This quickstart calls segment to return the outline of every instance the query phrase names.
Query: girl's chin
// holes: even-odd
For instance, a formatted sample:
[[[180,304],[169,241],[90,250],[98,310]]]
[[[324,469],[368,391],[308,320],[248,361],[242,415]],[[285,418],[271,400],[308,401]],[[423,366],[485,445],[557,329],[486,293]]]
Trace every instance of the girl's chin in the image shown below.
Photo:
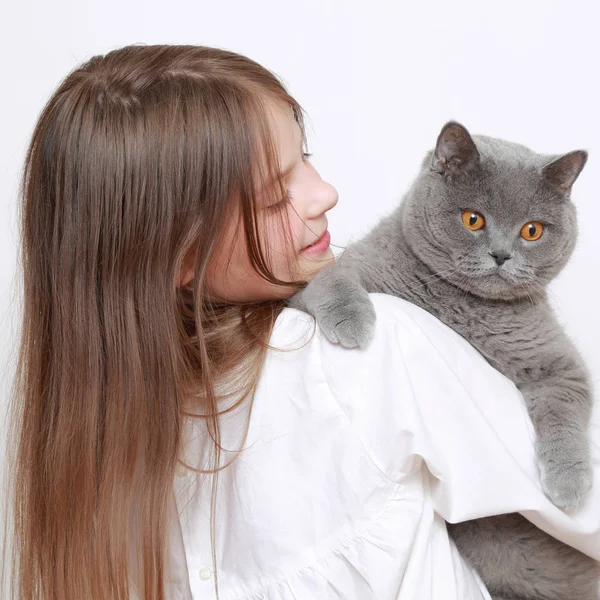
[[[328,249],[319,255],[311,256],[303,256],[301,261],[301,270],[310,274],[314,274],[323,268],[335,261],[335,257],[330,247]]]

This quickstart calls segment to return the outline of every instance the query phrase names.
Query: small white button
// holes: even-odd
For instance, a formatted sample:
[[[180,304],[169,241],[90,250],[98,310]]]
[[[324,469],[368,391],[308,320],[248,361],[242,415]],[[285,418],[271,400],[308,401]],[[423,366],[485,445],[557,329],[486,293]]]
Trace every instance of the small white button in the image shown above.
[[[199,578],[205,581],[211,578],[212,576],[212,569],[208,567],[204,567],[199,570]]]

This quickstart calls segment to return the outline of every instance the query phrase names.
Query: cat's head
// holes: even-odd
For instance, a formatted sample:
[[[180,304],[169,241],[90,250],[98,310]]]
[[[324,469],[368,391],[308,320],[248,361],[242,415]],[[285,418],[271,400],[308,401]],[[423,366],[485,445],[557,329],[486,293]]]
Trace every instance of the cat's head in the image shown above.
[[[571,188],[587,161],[587,153],[581,149],[561,156],[538,154],[521,145],[485,136],[472,136],[461,124],[451,121],[442,128],[435,149],[428,153],[403,207],[402,231],[416,255],[441,277],[474,294],[485,298],[510,300],[539,294],[560,271],[569,259],[576,242],[577,230],[575,207],[570,200]]]

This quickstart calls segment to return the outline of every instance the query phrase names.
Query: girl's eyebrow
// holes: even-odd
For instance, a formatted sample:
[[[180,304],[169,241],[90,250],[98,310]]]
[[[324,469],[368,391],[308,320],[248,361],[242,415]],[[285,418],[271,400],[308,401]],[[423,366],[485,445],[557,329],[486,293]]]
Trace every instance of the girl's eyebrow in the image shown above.
[[[284,179],[293,171],[296,166],[296,162],[294,162],[281,172],[279,176],[269,183],[267,183],[262,189],[261,187],[261,192],[266,189],[272,186],[277,182],[279,178]],[[301,156],[304,152],[303,143],[301,139],[300,146],[300,150]]]
[[[294,162],[286,168],[281,174],[281,178],[284,178],[288,176],[295,167],[297,163],[298,162]],[[304,152],[304,150],[302,136],[300,136],[300,156],[302,156]]]
[[[289,166],[281,173],[280,177],[283,179],[287,177],[294,169],[296,167],[296,163],[293,163],[293,164]]]
[[[296,164],[294,163],[288,167],[271,181],[266,183],[265,185],[260,188],[259,194],[262,194],[265,190],[269,189],[276,184],[279,179],[285,179],[295,168]]]

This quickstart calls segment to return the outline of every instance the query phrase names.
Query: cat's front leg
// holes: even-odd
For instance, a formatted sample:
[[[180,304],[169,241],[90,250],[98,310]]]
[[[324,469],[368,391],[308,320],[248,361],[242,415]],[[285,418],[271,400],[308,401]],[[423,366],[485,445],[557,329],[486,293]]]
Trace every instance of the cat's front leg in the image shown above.
[[[307,312],[315,317],[320,328],[328,339],[334,343],[339,343],[345,347],[366,347],[374,336],[376,318],[374,308],[366,290],[361,286],[357,272],[341,268],[337,264],[325,268],[315,275],[307,285],[294,295],[286,300],[288,306]]]
[[[548,368],[548,376],[542,379],[519,384],[536,432],[536,450],[543,490],[556,506],[565,509],[575,509],[592,486],[592,472],[588,436],[588,432],[592,403],[591,388],[585,367],[572,357],[565,356],[554,359]]]

